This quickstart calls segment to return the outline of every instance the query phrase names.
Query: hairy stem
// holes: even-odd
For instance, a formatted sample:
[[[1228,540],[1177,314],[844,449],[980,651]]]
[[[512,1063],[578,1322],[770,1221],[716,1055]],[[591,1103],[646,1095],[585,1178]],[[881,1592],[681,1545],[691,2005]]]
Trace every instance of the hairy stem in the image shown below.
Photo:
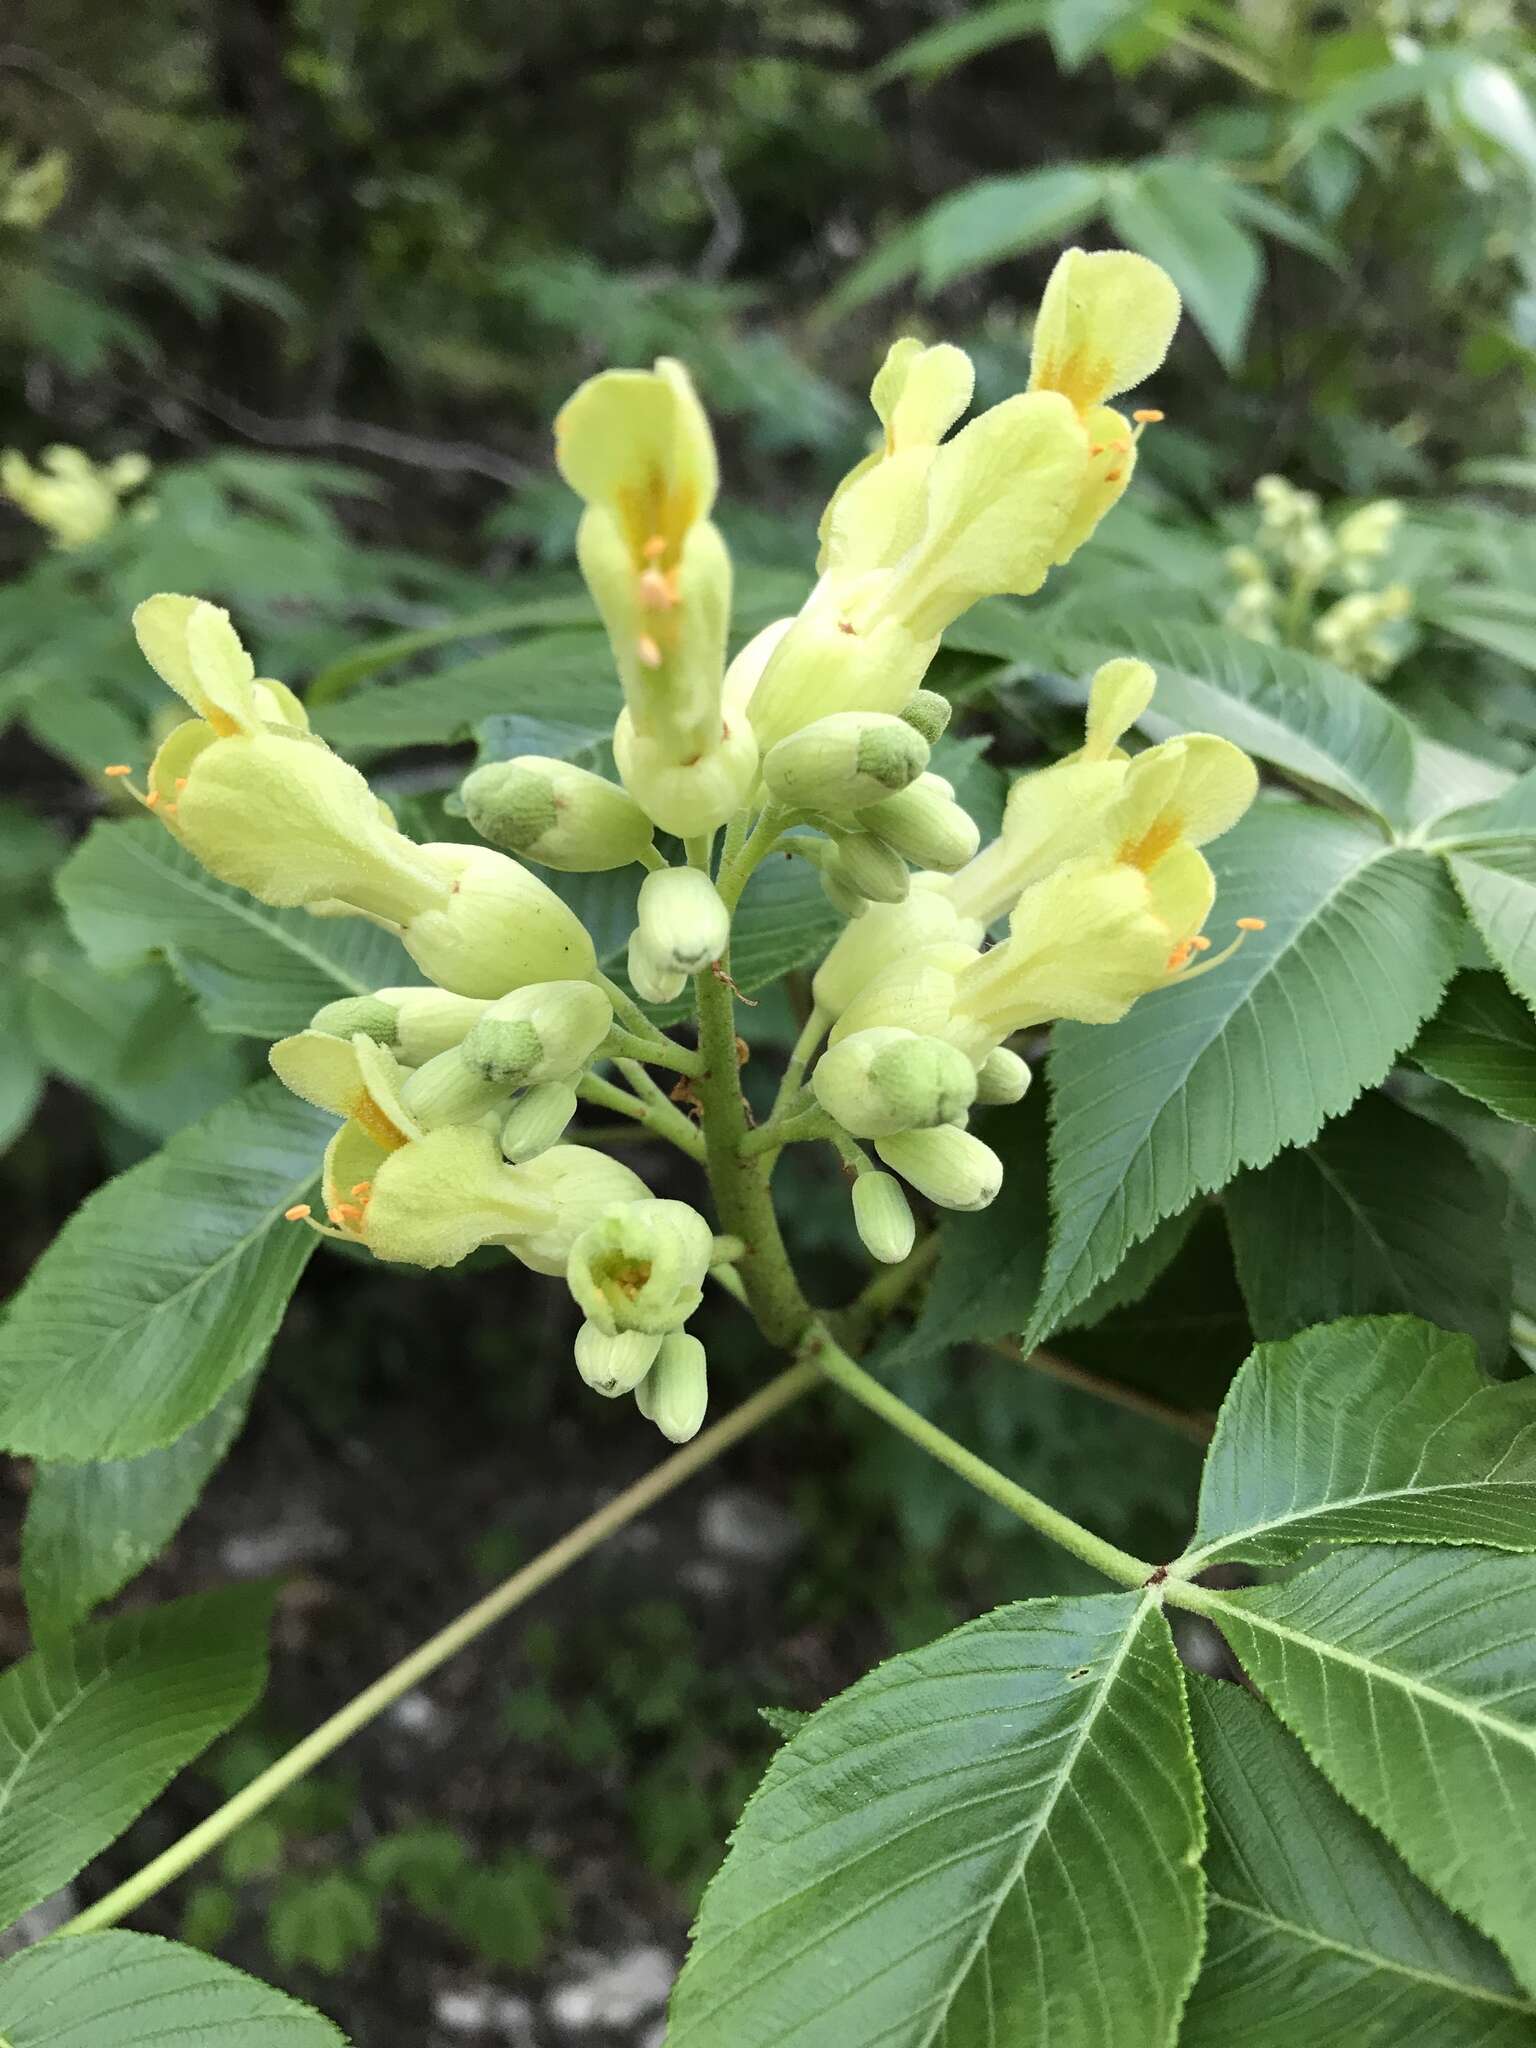
[[[651,1134],[665,1139],[701,1165],[705,1156],[702,1137],[685,1115],[678,1111],[652,1082],[644,1099],[596,1075],[586,1074],[577,1085],[577,1094],[584,1100],[612,1110],[647,1128],[635,1135]],[[596,1134],[589,1132],[583,1134],[590,1143]],[[624,1062],[627,1069],[636,1063]]]
[[[805,1070],[832,1021],[824,1010],[813,1006],[790,1054],[770,1116],[777,1117],[793,1103],[800,1092]]]
[[[1154,1566],[1110,1544],[1013,1481],[930,1422],[857,1364],[823,1327],[814,1326],[801,1354],[835,1383],[933,1457],[1033,1529],[1119,1584],[1140,1587],[1153,1576]]]
[[[623,987],[599,970],[595,978],[612,1002],[616,1017],[621,1019],[625,1028],[643,1038],[664,1044],[669,1043],[665,1033],[649,1018]]]
[[[652,1039],[639,1036],[614,1025],[599,1050],[611,1057],[662,1066],[690,1077],[697,1077],[702,1071],[703,1064],[699,1055],[669,1039]]]
[[[817,1383],[815,1368],[804,1363],[788,1368],[757,1393],[603,1506],[365,1689],[188,1834],[62,1928],[61,1934],[80,1934],[111,1926],[161,1891],[439,1667],[611,1536]]]
[[[832,1139],[837,1126],[827,1112],[814,1104],[785,1116],[776,1116],[766,1124],[748,1133],[741,1144],[742,1157],[749,1159],[776,1152],[789,1144],[815,1139]]]

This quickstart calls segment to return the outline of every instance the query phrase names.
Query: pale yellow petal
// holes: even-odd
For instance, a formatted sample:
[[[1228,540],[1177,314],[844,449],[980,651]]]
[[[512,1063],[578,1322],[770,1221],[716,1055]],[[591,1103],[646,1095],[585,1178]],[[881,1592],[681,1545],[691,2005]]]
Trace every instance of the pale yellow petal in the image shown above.
[[[1030,389],[1062,392],[1083,413],[1140,383],[1163,363],[1177,326],[1182,304],[1176,287],[1161,267],[1134,252],[1119,250],[1088,254],[1076,247],[1065,252],[1053,270],[1042,299],[1034,334]]]

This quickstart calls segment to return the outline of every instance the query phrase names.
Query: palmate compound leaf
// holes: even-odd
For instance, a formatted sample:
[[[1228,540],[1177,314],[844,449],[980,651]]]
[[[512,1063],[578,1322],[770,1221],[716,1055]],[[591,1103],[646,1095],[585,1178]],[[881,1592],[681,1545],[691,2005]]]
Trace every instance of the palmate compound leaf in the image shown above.
[[[1414,848],[1389,846],[1362,824],[1293,803],[1264,804],[1211,850],[1219,887],[1214,932],[1223,918],[1256,913],[1268,922],[1233,959],[1200,980],[1147,997],[1117,1025],[1059,1027],[1051,1057],[1054,1234],[1039,1294],[1023,1340],[1029,1346],[1060,1325],[1158,1222],[1230,1180],[1242,1167],[1265,1164],[1284,1146],[1306,1142],[1365,1088],[1380,1080],[1434,1006],[1455,965],[1461,923],[1440,863]]]
[[[154,820],[98,823],[62,867],[56,885],[71,929],[94,964],[108,972],[134,966],[151,957],[168,957],[199,1000],[211,1028],[272,1039],[303,1028],[317,1008],[339,997],[367,993],[381,986],[417,984],[423,979],[393,935],[359,918],[315,918],[303,909],[274,909],[215,879]]]
[[[258,1375],[255,1370],[225,1393],[207,1415],[163,1449],[132,1459],[38,1466],[29,1497],[22,1541],[22,1578],[34,1637],[45,1641],[68,1629],[132,1579],[165,1548],[189,1513],[242,1426]]]
[[[57,1889],[119,1835],[177,1773],[254,1705],[264,1681],[271,1588],[248,1585],[113,1617],[26,1658],[0,1676],[0,1927]]]
[[[1239,1176],[1224,1193],[1223,1207],[1254,1334],[1272,1340],[1350,1315],[1404,1311],[1472,1336],[1488,1369],[1499,1370],[1509,1350],[1512,1283],[1507,1190],[1489,1163],[1475,1158],[1460,1139],[1381,1093],[1373,1091],[1324,1128],[1310,1144],[1284,1151],[1266,1167]]]
[[[38,1262],[0,1329],[0,1442],[16,1454],[72,1462],[133,1458],[164,1447],[202,1418],[263,1357],[316,1241],[313,1232],[283,1217],[313,1189],[322,1150],[334,1122],[269,1079],[258,1082],[170,1140],[164,1148],[90,1196]]]
[[[673,2004],[668,2048],[874,2048],[979,2048],[979,2043],[1027,2041],[1041,2048],[1154,2048],[1172,2041],[1202,1940],[1201,1817],[1178,1662],[1156,1599],[1137,1592],[1011,1605],[878,1669],[815,1715],[777,1755],[740,1821],[727,1862],[707,1892]]]
[[[1531,2048],[1536,2041],[1536,2001],[1521,1993],[1496,1949],[1417,1881],[1385,1841],[1336,1795],[1277,1719],[1241,1688],[1195,1675],[1189,1682],[1190,1714],[1209,1815],[1207,1948],[1180,2035],[1180,2048],[1368,2048]]]
[[[1480,1372],[1472,1344],[1410,1316],[1351,1319],[1319,1327],[1281,1343],[1261,1345],[1240,1371],[1222,1406],[1204,1470],[1195,1543],[1176,1568],[1182,1577],[1226,1559],[1268,1565],[1296,1558],[1314,1543],[1422,1543],[1536,1551],[1536,1379],[1494,1385]]]
[[[1342,1550],[1283,1582],[1232,1593],[1182,1585],[1173,1597],[1216,1623],[1249,1677],[1343,1798],[1387,1837],[1418,1877],[1499,1945],[1526,1990],[1536,1990],[1536,1753],[1536,1558],[1477,1549],[1434,1550],[1386,1545]]]
[[[153,1936],[118,1930],[48,1941],[25,1950],[0,1966],[0,2044],[7,2048],[199,2048],[345,2048],[345,2036],[312,2008],[202,1952]]]

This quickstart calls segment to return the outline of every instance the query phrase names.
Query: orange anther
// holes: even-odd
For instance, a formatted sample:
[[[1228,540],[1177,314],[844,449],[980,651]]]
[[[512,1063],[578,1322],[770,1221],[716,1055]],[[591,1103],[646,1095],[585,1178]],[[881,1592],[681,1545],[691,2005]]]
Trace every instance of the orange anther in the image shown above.
[[[651,668],[659,668],[662,661],[661,651],[655,639],[648,635],[640,635],[636,644],[638,657],[642,665]]]
[[[1175,947],[1168,958],[1167,965],[1168,972],[1176,971],[1184,966],[1194,949],[1193,941],[1186,940]]]
[[[353,1185],[350,1191],[353,1196],[362,1196],[371,1192],[372,1184],[371,1180],[363,1180]]]
[[[1209,938],[1203,935],[1198,935],[1191,940],[1191,944],[1196,951],[1203,952],[1210,949],[1212,942]]]
[[[1097,458],[1105,452],[1105,444],[1091,445],[1090,452],[1091,457]]]
[[[298,1204],[291,1207],[284,1212],[285,1220],[292,1221],[298,1221],[308,1219],[312,1213],[310,1205],[306,1204]]]
[[[670,609],[677,601],[672,579],[664,572],[657,568],[651,567],[642,572],[638,580],[639,593],[642,603],[647,609],[661,611]]]
[[[108,777],[116,778],[126,776],[132,772],[129,764],[119,764],[106,765],[101,772]]]
[[[185,775],[175,778],[175,787],[178,791],[186,787],[188,779]]]
[[[1244,917],[1236,920],[1236,925],[1239,930],[1250,932],[1258,932],[1266,929],[1267,920],[1256,917]]]
[[[161,793],[157,790],[151,790],[145,799],[146,808],[155,809],[161,800]]]
[[[1162,410],[1154,408],[1142,408],[1133,412],[1133,420],[1140,424],[1158,423],[1164,421],[1165,415]]]
[[[1123,468],[1119,467],[1105,473],[1105,482],[1114,482],[1119,480],[1123,474]]]
[[[654,534],[647,539],[642,548],[642,557],[649,562],[655,562],[666,550],[666,538],[660,534]]]

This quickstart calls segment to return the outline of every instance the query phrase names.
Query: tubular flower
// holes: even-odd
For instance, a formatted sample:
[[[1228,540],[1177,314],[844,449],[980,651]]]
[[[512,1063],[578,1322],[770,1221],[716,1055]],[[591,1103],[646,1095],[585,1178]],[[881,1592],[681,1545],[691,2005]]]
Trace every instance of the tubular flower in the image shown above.
[[[688,1205],[677,1201],[645,1199],[612,1209],[590,1225],[571,1247],[566,1276],[572,1295],[591,1323],[609,1336],[628,1330],[659,1336],[681,1328],[700,1303],[715,1240],[706,1219]]]
[[[98,468],[80,449],[61,445],[45,449],[36,468],[17,450],[0,451],[0,492],[31,519],[52,534],[56,548],[67,552],[87,546],[112,529],[122,512],[122,498],[142,484],[150,473],[150,462],[141,454],[128,454]]]
[[[606,627],[626,700],[615,734],[615,753],[624,782],[655,822],[682,835],[713,829],[738,806],[756,770],[756,750],[749,727],[726,707],[722,695],[731,583],[729,555],[709,515],[717,490],[717,464],[709,426],[683,365],[663,357],[652,371],[608,371],[580,386],[556,420],[556,459],[562,475],[587,505],[578,529],[578,558]]]

